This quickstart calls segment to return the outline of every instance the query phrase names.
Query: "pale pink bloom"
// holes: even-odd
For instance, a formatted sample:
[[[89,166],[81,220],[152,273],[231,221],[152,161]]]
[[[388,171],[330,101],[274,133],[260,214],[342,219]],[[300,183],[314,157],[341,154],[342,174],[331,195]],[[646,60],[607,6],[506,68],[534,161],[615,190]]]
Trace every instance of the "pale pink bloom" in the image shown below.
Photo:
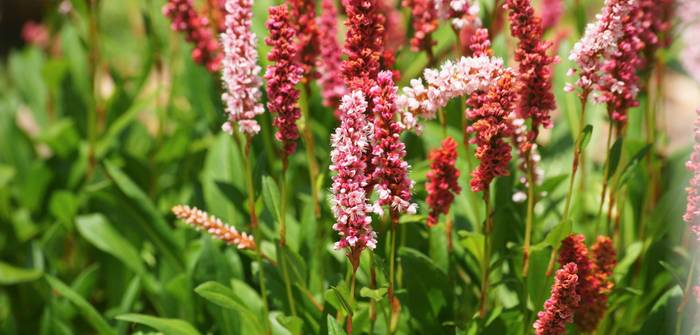
[[[420,130],[417,118],[433,119],[437,111],[445,106],[451,99],[462,96],[467,96],[476,91],[483,90],[496,83],[499,78],[506,72],[513,72],[508,68],[504,68],[502,59],[483,56],[479,57],[462,57],[458,62],[447,61],[438,69],[425,69],[423,76],[424,81],[420,79],[412,79],[408,87],[403,88],[403,95],[399,96],[397,102],[402,111],[401,119],[402,125],[408,129]]]
[[[598,83],[600,78],[601,62],[605,59],[609,59],[618,52],[618,44],[620,40],[624,35],[624,26],[622,18],[626,17],[634,7],[636,0],[606,0],[602,11],[596,15],[596,20],[587,26],[583,37],[574,46],[569,57],[570,60],[575,62],[578,68],[577,70],[571,69],[568,75],[572,75],[578,71],[579,78],[575,85],[582,90],[584,95],[591,91],[594,85]],[[567,85],[565,90],[569,92],[575,90],[571,85]]]
[[[695,126],[695,131],[694,135],[695,143],[690,159],[686,164],[687,169],[693,173],[692,177],[686,190],[688,194],[687,199],[687,206],[685,214],[683,217],[684,221],[689,224],[691,229],[696,235],[699,241],[700,239],[700,108],[697,111],[697,118],[694,124]]]
[[[260,126],[254,118],[264,112],[264,106],[260,103],[262,80],[259,74],[262,68],[257,65],[258,52],[256,48],[257,40],[255,34],[251,31],[252,5],[252,0],[226,0],[225,6],[227,13],[225,20],[226,30],[221,35],[224,52],[222,74],[225,90],[222,96],[228,118],[222,127],[225,132],[232,133],[233,124],[237,124],[241,132],[249,136],[256,135],[260,130]]]
[[[331,136],[331,163],[330,170],[336,172],[333,177],[331,190],[332,194],[331,203],[336,222],[333,226],[340,236],[340,240],[334,245],[336,249],[348,249],[348,256],[352,262],[359,260],[359,255],[364,248],[374,249],[376,245],[376,234],[371,227],[371,206],[365,190],[368,184],[369,178],[366,171],[367,165],[363,158],[370,149],[372,127],[365,114],[367,103],[364,96],[360,90],[356,90],[342,98],[340,109],[341,124]]]
[[[256,245],[253,236],[249,235],[244,232],[240,232],[235,228],[224,223],[218,218],[203,211],[195,207],[190,207],[186,205],[178,205],[172,208],[172,212],[176,215],[177,218],[183,220],[184,222],[198,230],[205,231],[210,234],[215,238],[221,240],[230,245],[234,245],[240,249],[245,249],[256,250]]]

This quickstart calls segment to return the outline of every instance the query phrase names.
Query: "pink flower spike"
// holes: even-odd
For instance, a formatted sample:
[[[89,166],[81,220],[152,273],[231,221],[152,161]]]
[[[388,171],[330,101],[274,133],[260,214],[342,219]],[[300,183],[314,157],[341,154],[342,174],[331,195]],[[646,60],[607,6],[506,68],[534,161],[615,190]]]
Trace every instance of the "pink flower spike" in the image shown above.
[[[197,13],[193,5],[192,0],[168,0],[162,10],[164,15],[172,21],[171,28],[176,31],[184,33],[187,41],[194,44],[192,52],[192,58],[196,63],[204,65],[209,72],[215,72],[219,70],[222,57],[219,50],[219,46],[210,28],[210,22],[206,17]]]
[[[344,51],[348,56],[341,66],[346,86],[350,90],[361,89],[364,95],[368,95],[371,87],[375,85],[375,80],[381,68],[381,61],[383,54],[384,18],[378,11],[378,0],[344,0],[343,4],[347,15],[346,25],[347,29]]]
[[[318,19],[320,47],[321,56],[317,64],[320,74],[319,83],[322,90],[323,104],[328,107],[337,108],[342,97],[346,92],[341,71],[342,57],[342,51],[337,38],[337,24],[338,20],[335,6],[333,0],[322,0],[321,5],[322,10],[321,15]]]
[[[414,31],[414,35],[411,40],[411,47],[413,51],[425,51],[429,52],[436,43],[432,39],[431,34],[438,28],[437,12],[433,0],[403,0],[402,6],[410,8],[412,13],[412,18],[411,18]]]
[[[694,137],[695,143],[690,158],[685,165],[687,169],[692,172],[692,176],[686,189],[687,193],[687,204],[686,211],[683,217],[684,221],[689,224],[691,230],[695,233],[698,240],[700,240],[700,107],[697,111],[697,117],[694,125],[695,132]]]
[[[220,35],[224,51],[222,74],[225,91],[221,96],[229,119],[223,126],[224,131],[231,133],[233,128],[233,124],[237,124],[241,132],[252,137],[260,131],[260,126],[254,118],[264,112],[264,106],[260,103],[262,80],[259,75],[261,68],[257,64],[258,53],[256,48],[257,38],[250,30],[252,15],[252,0],[226,0],[225,7],[227,14],[225,20],[225,31]]]
[[[297,104],[300,93],[294,86],[301,81],[303,73],[303,68],[298,62],[297,54],[298,50],[294,43],[295,31],[290,22],[287,8],[285,4],[269,8],[269,17],[266,25],[269,31],[269,36],[265,41],[272,48],[268,54],[271,64],[267,69],[265,76],[267,80],[268,110],[275,115],[273,124],[277,129],[275,136],[278,141],[282,142],[283,148],[283,159],[285,164],[288,157],[295,151],[299,134],[296,122],[302,115]]]
[[[457,142],[449,136],[442,143],[441,147],[431,152],[429,156],[431,161],[430,170],[427,175],[427,181],[426,188],[428,195],[426,201],[431,210],[427,220],[427,225],[431,227],[437,224],[438,220],[440,214],[447,214],[456,195],[460,194],[461,188],[458,184],[460,172],[455,166],[457,158]]]
[[[568,263],[555,273],[555,281],[552,287],[550,298],[544,303],[544,310],[538,313],[538,317],[533,326],[537,335],[561,335],[566,334],[566,330],[565,325],[572,322],[574,318],[574,310],[578,308],[580,301],[580,297],[577,292],[577,288],[579,279],[577,267],[575,263]]]
[[[373,182],[375,190],[379,197],[374,207],[377,212],[381,212],[380,207],[388,205],[395,214],[407,213],[416,214],[416,204],[410,202],[414,182],[408,178],[408,171],[410,167],[404,159],[406,154],[405,147],[400,138],[400,134],[403,130],[401,126],[396,120],[398,112],[396,104],[396,88],[392,79],[392,73],[388,71],[383,71],[378,74],[377,83],[370,91],[373,104],[374,126],[374,140],[372,150]]]
[[[348,249],[348,256],[351,262],[356,266],[361,252],[366,248],[373,250],[376,246],[376,234],[371,227],[371,207],[365,191],[369,180],[366,170],[367,166],[363,157],[368,153],[372,134],[372,128],[365,115],[367,103],[361,91],[356,90],[342,98],[342,102],[340,106],[341,121],[340,125],[331,136],[331,163],[330,170],[336,172],[333,177],[331,190],[332,194],[331,205],[336,221],[332,228],[340,234],[340,239],[335,245],[336,249]]]

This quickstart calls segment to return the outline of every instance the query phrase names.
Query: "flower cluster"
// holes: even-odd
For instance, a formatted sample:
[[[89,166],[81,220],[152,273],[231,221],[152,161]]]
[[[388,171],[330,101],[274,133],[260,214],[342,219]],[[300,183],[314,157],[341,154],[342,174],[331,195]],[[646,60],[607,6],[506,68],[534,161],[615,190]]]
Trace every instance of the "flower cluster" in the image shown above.
[[[436,6],[433,0],[404,0],[402,3],[403,6],[411,8],[412,14],[412,23],[414,31],[414,35],[411,41],[411,46],[414,51],[424,50],[429,52],[435,43],[430,36],[436,30],[438,26]]]
[[[581,89],[584,97],[590,92],[599,81],[601,68],[600,63],[602,59],[609,59],[618,52],[618,44],[624,33],[624,27],[623,18],[627,17],[633,8],[636,0],[606,0],[601,13],[597,14],[595,22],[591,23],[587,26],[583,37],[574,46],[569,58],[577,64],[579,73],[579,78],[575,84]],[[570,91],[574,91],[574,86],[568,83],[565,90]],[[570,68],[569,75],[576,73],[576,70]]]
[[[507,0],[505,6],[508,9],[512,35],[518,39],[518,46],[515,52],[515,59],[518,63],[518,81],[517,86],[518,104],[516,110],[516,117],[531,120],[531,134],[530,143],[534,143],[540,127],[551,128],[552,124],[549,113],[557,107],[552,91],[551,72],[551,66],[557,59],[547,54],[550,44],[542,40],[543,29],[541,19],[536,16],[529,0]]]
[[[335,245],[336,249],[349,248],[348,255],[351,262],[359,262],[359,254],[366,248],[374,249],[376,245],[376,234],[371,227],[371,208],[365,189],[368,183],[368,176],[366,172],[366,164],[363,158],[369,149],[372,132],[372,128],[365,115],[367,103],[361,91],[356,90],[342,98],[340,118],[342,122],[331,137],[332,150],[330,170],[336,173],[332,178],[332,196],[331,203],[336,222],[332,227],[340,234],[340,239]]]
[[[685,0],[680,2],[678,13],[685,27],[682,37],[684,44],[684,48],[681,53],[680,59],[684,67],[688,72],[696,81],[700,82],[700,43],[697,43],[697,36],[700,36],[700,3],[693,0]]]
[[[290,0],[290,17],[294,20],[293,25],[296,32],[298,51],[299,63],[302,67],[304,72],[303,82],[307,82],[311,79],[315,79],[319,76],[314,70],[316,63],[317,56],[319,55],[319,31],[316,20],[316,8],[314,0]]]
[[[408,129],[420,130],[417,117],[429,119],[434,118],[438,110],[446,105],[453,98],[461,96],[467,96],[477,91],[482,91],[497,82],[503,74],[510,71],[504,67],[501,59],[482,56],[480,57],[463,57],[457,62],[447,61],[438,69],[426,69],[423,74],[425,85],[421,79],[412,79],[408,87],[403,88],[403,95],[399,96],[398,103],[403,112],[401,116],[403,125]]]
[[[360,90],[367,96],[371,87],[375,85],[375,80],[381,68],[380,61],[383,54],[384,18],[378,11],[377,0],[345,0],[344,4],[347,15],[347,31],[344,51],[348,57],[342,64],[342,69],[346,85],[351,90]]]
[[[641,38],[646,28],[639,25],[637,20],[642,13],[639,0],[633,4],[629,13],[619,19],[623,25],[622,35],[618,38],[616,51],[608,56],[602,64],[603,74],[597,86],[601,94],[595,100],[607,104],[610,119],[621,125],[626,123],[628,109],[639,105],[637,99],[639,80],[637,72],[643,63],[641,55],[644,45]]]
[[[487,190],[491,182],[495,177],[509,175],[508,167],[511,157],[511,147],[505,140],[515,135],[511,117],[514,108],[515,94],[515,83],[516,77],[511,71],[507,71],[499,78],[482,94],[476,93],[471,96],[469,102],[471,109],[467,111],[467,118],[472,122],[466,129],[467,133],[475,135],[468,142],[476,145],[475,157],[480,160],[479,166],[472,172],[471,189],[475,192]]]
[[[461,187],[457,184],[461,172],[455,167],[457,156],[457,142],[449,136],[442,143],[440,148],[432,151],[428,157],[431,161],[430,170],[426,175],[427,181],[426,189],[428,194],[426,202],[431,209],[427,221],[427,225],[431,227],[437,224],[439,215],[448,213],[455,196],[461,192]]]
[[[541,15],[542,29],[547,30],[552,28],[557,25],[563,15],[564,9],[563,5],[562,0],[543,0],[541,3]]]
[[[194,48],[191,55],[194,61],[199,64],[205,65],[208,71],[215,72],[219,70],[222,57],[220,53],[218,44],[210,28],[210,24],[208,18],[197,13],[194,8],[192,0],[168,0],[162,10],[164,15],[172,21],[171,28],[176,31],[184,33],[187,41],[194,44]]]
[[[22,25],[21,36],[25,43],[35,45],[39,47],[43,48],[47,47],[50,41],[50,35],[47,27],[43,24],[32,21],[28,21]]]
[[[590,332],[596,329],[605,312],[607,305],[607,296],[613,284],[608,279],[616,263],[614,249],[609,238],[599,237],[593,248],[593,261],[589,256],[584,236],[579,234],[569,236],[563,240],[559,254],[559,264],[563,266],[569,263],[575,263],[578,268],[579,284],[576,291],[581,296],[581,307],[575,311],[575,323],[579,330],[586,332]]]
[[[234,123],[238,125],[240,132],[250,136],[257,134],[260,130],[260,126],[254,118],[264,112],[264,106],[260,103],[262,80],[259,75],[261,69],[257,64],[258,53],[256,48],[257,40],[255,34],[251,32],[252,0],[226,0],[225,6],[227,13],[225,20],[226,24],[225,32],[221,34],[221,38],[224,51],[222,74],[222,79],[226,90],[222,95],[228,120],[223,126],[223,130],[228,133],[232,132]]]
[[[686,164],[687,169],[692,172],[692,177],[686,190],[688,194],[686,211],[683,217],[684,221],[689,224],[691,229],[696,235],[698,240],[700,240],[700,108],[697,111],[697,118],[694,124],[695,126],[695,142],[692,154]]]
[[[402,48],[406,40],[406,33],[403,20],[404,21],[402,12],[396,8],[399,1],[395,0],[378,0],[377,5],[379,13],[385,18],[383,38],[384,50],[381,63],[385,69],[391,69],[395,61],[395,56],[399,49]],[[394,71],[394,80],[397,81],[400,75],[398,71]]]
[[[227,0],[207,0],[206,9],[207,7],[208,14],[213,25],[219,33],[223,33],[226,29],[225,16],[228,11],[226,8],[226,4]]]
[[[294,43],[295,31],[289,21],[288,11],[285,4],[269,8],[269,17],[266,25],[269,31],[269,36],[265,41],[271,48],[267,58],[274,63],[268,67],[265,76],[267,82],[268,110],[276,116],[272,123],[277,129],[275,136],[277,140],[283,143],[284,160],[296,150],[296,144],[299,134],[296,122],[302,115],[297,104],[300,92],[294,87],[301,79],[304,70],[298,63],[297,54],[298,50]]]
[[[186,205],[177,205],[171,209],[176,217],[198,230],[206,231],[214,237],[223,241],[230,245],[234,245],[241,249],[245,249],[256,250],[256,245],[253,237],[244,232],[240,232],[233,227],[223,223],[220,219],[194,207],[190,207]]]
[[[322,89],[323,104],[328,107],[337,108],[343,95],[345,95],[346,91],[340,70],[342,62],[342,51],[337,38],[337,15],[335,6],[333,0],[322,0],[321,5],[322,10],[321,15],[318,19],[320,51],[321,55],[317,65],[320,73],[319,82]]]
[[[645,65],[650,65],[653,61],[654,54],[658,48],[670,45],[671,39],[670,31],[672,27],[672,22],[674,15],[676,4],[676,0],[637,0],[639,4],[640,12],[637,18],[637,24],[643,28],[640,37],[645,46],[644,54],[645,58]],[[689,1],[696,4],[696,10],[694,18],[700,17],[700,8],[695,1]],[[681,13],[681,17],[687,14]]]
[[[388,205],[393,213],[406,213],[415,214],[417,205],[410,203],[413,185],[408,176],[409,165],[404,159],[406,154],[405,145],[401,142],[400,135],[403,130],[396,118],[398,111],[396,104],[396,88],[392,79],[392,74],[389,70],[378,73],[377,84],[370,89],[370,96],[373,102],[374,126],[374,136],[372,146],[372,156],[371,161],[373,168],[373,173],[372,177],[374,188],[378,195],[378,201],[373,205],[375,212],[382,213],[381,206]]]
[[[538,317],[533,326],[537,335],[561,335],[566,334],[566,330],[565,325],[573,321],[574,312],[579,306],[581,302],[581,298],[578,292],[579,282],[579,277],[576,263],[572,262],[564,265],[561,269],[556,272],[555,281],[552,287],[550,298],[544,303],[544,310],[538,313]]]
[[[489,34],[487,29],[483,28],[477,28],[472,37],[470,45],[469,43],[469,48],[471,52],[473,57],[480,57],[485,56],[489,57],[493,55],[493,52],[491,48],[491,42],[489,38]]]

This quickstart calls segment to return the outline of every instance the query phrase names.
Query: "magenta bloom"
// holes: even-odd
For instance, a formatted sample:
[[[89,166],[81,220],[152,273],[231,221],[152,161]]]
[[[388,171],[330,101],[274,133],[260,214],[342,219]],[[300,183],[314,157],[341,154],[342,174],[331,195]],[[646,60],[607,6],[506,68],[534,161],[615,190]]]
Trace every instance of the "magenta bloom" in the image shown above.
[[[512,35],[518,39],[518,47],[515,53],[515,58],[518,63],[518,78],[517,89],[518,101],[516,112],[518,118],[531,120],[531,133],[529,141],[534,143],[540,127],[548,128],[552,126],[550,112],[556,108],[554,96],[552,92],[551,75],[551,66],[557,59],[548,54],[549,44],[542,39],[543,30],[540,18],[536,16],[529,0],[507,0],[505,6],[509,11]]]
[[[319,31],[316,22],[316,4],[314,0],[289,0],[291,11],[290,16],[293,20],[293,26],[297,33],[296,37],[297,41],[299,62],[304,70],[303,82],[307,82],[312,79],[316,79],[319,75],[314,70],[320,51],[319,46]]]
[[[575,311],[575,323],[578,329],[584,332],[590,332],[596,329],[599,322],[604,315],[607,305],[607,296],[613,285],[607,280],[616,263],[614,251],[610,240],[604,237],[599,237],[594,247],[595,253],[592,261],[589,257],[587,248],[584,242],[585,236],[572,234],[563,240],[559,254],[559,264],[575,263],[578,268],[579,284],[576,291],[581,298],[581,307]]]
[[[378,199],[374,206],[375,211],[381,214],[381,206],[388,205],[393,213],[406,213],[415,214],[417,205],[410,203],[413,183],[408,176],[409,165],[404,159],[406,154],[405,147],[400,138],[400,134],[403,130],[397,120],[398,110],[396,104],[396,88],[392,79],[392,73],[388,71],[381,71],[377,79],[377,85],[372,87],[370,92],[373,103],[374,125],[374,137],[371,162],[373,167],[373,180],[374,188],[378,195]]]
[[[426,201],[431,210],[427,220],[427,225],[431,227],[438,223],[439,215],[448,213],[455,196],[461,192],[461,187],[457,184],[460,174],[459,170],[455,167],[457,156],[457,142],[449,136],[442,143],[441,147],[431,152],[428,158],[431,160],[430,169],[427,175],[427,181],[426,188],[428,195]]]
[[[192,0],[168,0],[162,10],[164,15],[168,17],[172,21],[171,28],[176,31],[184,33],[187,41],[194,44],[194,48],[192,51],[192,57],[195,62],[203,65],[211,72],[215,72],[219,70],[222,57],[220,53],[218,44],[210,29],[210,24],[207,18],[197,13],[193,6]]]
[[[399,49],[402,48],[406,40],[406,30],[404,24],[404,20],[402,12],[397,7],[398,0],[377,0],[377,9],[384,18],[384,31],[383,36],[384,50],[382,63],[385,69],[391,69],[394,61],[394,56]],[[394,75],[394,80],[397,80],[395,73]]]
[[[411,40],[411,48],[415,51],[419,51],[423,50],[428,51],[436,44],[432,39],[431,34],[437,29],[438,25],[436,7],[433,0],[403,0],[402,6],[411,8],[412,14],[412,22],[414,33],[414,35]]]
[[[562,0],[542,0],[541,5],[542,29],[547,30],[552,28],[557,25],[563,15],[564,9],[562,2]]]
[[[538,313],[538,317],[533,326],[537,335],[559,335],[566,334],[566,330],[565,325],[573,321],[574,310],[578,308],[581,298],[577,292],[579,277],[577,274],[577,267],[575,263],[568,263],[555,273],[555,281],[552,287],[550,298],[544,303],[544,310]]]
[[[698,116],[694,124],[695,126],[695,132],[694,136],[695,142],[690,158],[686,164],[687,169],[692,172],[692,177],[686,190],[688,194],[687,199],[687,206],[686,211],[683,217],[684,221],[690,225],[690,229],[696,234],[698,240],[700,240],[700,109],[698,109],[697,114]]]
[[[50,36],[49,32],[47,28],[44,24],[32,21],[28,21],[23,24],[21,32],[21,37],[25,43],[35,45],[39,47],[44,48],[48,46],[50,40]]]
[[[512,123],[511,114],[514,108],[515,94],[515,77],[511,72],[506,72],[501,76],[486,91],[480,94],[473,94],[468,102],[471,109],[467,111],[467,119],[473,122],[466,128],[466,132],[475,136],[468,141],[476,146],[475,153],[476,158],[480,160],[480,164],[472,173],[472,179],[470,183],[472,191],[477,192],[487,190],[491,182],[495,177],[509,175],[508,165],[511,159],[511,147],[505,140],[511,138],[514,134],[515,129]]]
[[[364,157],[370,149],[372,130],[365,113],[367,103],[361,91],[357,90],[343,97],[340,109],[340,125],[331,137],[331,163],[330,170],[336,172],[332,179],[332,198],[331,203],[336,222],[333,226],[340,236],[340,240],[335,244],[335,249],[343,249],[348,248],[348,256],[353,266],[358,266],[360,253],[366,248],[374,249],[376,245],[376,233],[372,230],[370,213],[371,209],[368,197],[365,191],[369,177],[366,170],[367,166]]]
[[[226,27],[221,36],[224,51],[222,77],[226,91],[221,95],[228,115],[228,120],[222,127],[225,132],[232,133],[233,124],[237,124],[241,132],[249,136],[256,135],[260,130],[260,126],[254,118],[264,112],[264,106],[260,103],[262,80],[259,75],[261,68],[257,64],[258,53],[256,48],[257,38],[251,31],[252,5],[252,0],[226,0]]]
[[[343,2],[348,17],[346,23],[347,31],[344,51],[348,57],[342,64],[342,69],[346,85],[351,90],[359,89],[368,97],[370,88],[375,85],[375,81],[381,67],[380,62],[383,54],[384,20],[383,16],[379,14],[377,0],[347,0]]]
[[[488,56],[488,57],[492,56],[493,52],[491,48],[491,42],[490,42],[488,30],[484,28],[477,28],[472,37],[471,43],[469,47],[474,57]]]
[[[337,17],[335,5],[333,0],[322,0],[321,5],[322,10],[321,15],[318,20],[320,48],[321,56],[317,65],[320,73],[319,82],[322,90],[323,104],[328,107],[337,108],[341,98],[346,92],[341,71],[342,57],[342,51],[337,38]]]
[[[632,10],[634,6],[635,0],[606,0],[603,9],[596,17],[596,21],[587,26],[584,36],[574,46],[569,58],[577,64],[579,73],[579,78],[575,85],[582,90],[582,96],[587,97],[588,94],[600,80],[601,63],[602,59],[609,59],[618,52],[618,44],[620,40],[624,35],[624,24],[623,20]],[[566,91],[574,91],[573,85],[567,84]],[[568,74],[573,75],[577,70],[571,69]]]
[[[685,28],[683,32],[682,39],[684,43],[684,47],[681,52],[680,59],[684,67],[693,79],[700,83],[700,43],[697,43],[697,38],[700,34],[700,3],[693,0],[685,0],[680,2],[678,13]]]
[[[299,134],[296,122],[302,115],[297,104],[300,92],[294,87],[300,81],[303,74],[303,68],[298,64],[297,47],[294,43],[295,31],[289,21],[288,11],[285,4],[269,8],[269,17],[266,25],[269,31],[269,36],[265,41],[271,48],[267,58],[273,63],[268,67],[265,76],[267,82],[268,110],[275,115],[273,124],[277,129],[275,136],[278,141],[282,142],[283,146],[285,164],[287,159],[296,149],[296,144]]]

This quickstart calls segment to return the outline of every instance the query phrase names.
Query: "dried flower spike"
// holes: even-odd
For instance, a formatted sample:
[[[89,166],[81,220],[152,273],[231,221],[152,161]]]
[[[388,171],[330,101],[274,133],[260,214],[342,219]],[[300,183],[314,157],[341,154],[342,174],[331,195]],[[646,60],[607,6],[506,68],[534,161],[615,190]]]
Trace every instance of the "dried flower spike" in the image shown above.
[[[267,80],[268,110],[275,115],[273,125],[278,129],[274,137],[283,144],[283,158],[286,165],[286,159],[295,151],[299,134],[296,122],[301,116],[301,112],[297,104],[300,93],[294,86],[301,81],[303,69],[298,62],[297,54],[298,50],[294,43],[295,31],[290,22],[287,8],[285,4],[269,8],[269,17],[266,25],[269,31],[269,36],[265,41],[271,48],[267,58],[273,63],[267,69],[265,76]]]
[[[457,184],[460,174],[459,170],[455,167],[457,158],[457,142],[449,136],[442,143],[441,147],[431,152],[428,158],[431,160],[430,169],[426,177],[428,181],[426,187],[428,195],[426,201],[431,210],[427,220],[428,227],[431,227],[438,223],[439,214],[447,214],[454,199],[455,195],[461,194],[461,187]]]
[[[228,121],[222,127],[225,132],[232,133],[233,125],[237,124],[241,132],[249,136],[256,135],[261,129],[254,117],[264,113],[264,106],[260,103],[262,80],[259,75],[261,68],[257,64],[258,53],[256,48],[257,40],[255,34],[251,32],[252,6],[252,0],[226,0],[225,5],[227,13],[225,20],[225,31],[220,35],[224,49],[222,77],[226,90],[222,95],[228,117]]]
[[[216,217],[209,214],[195,207],[190,207],[186,205],[178,205],[172,208],[172,210],[176,217],[198,230],[206,231],[214,237],[223,241],[230,245],[234,245],[241,249],[245,249],[256,250],[256,245],[253,237],[244,232],[240,232],[233,227],[226,224]]]
[[[574,318],[574,311],[580,306],[581,298],[577,292],[577,288],[579,284],[578,268],[574,262],[563,265],[561,269],[556,272],[555,281],[552,287],[550,298],[544,303],[544,310],[538,313],[538,318],[533,326],[537,335],[559,335],[566,334],[566,330],[565,325],[572,322]]]

